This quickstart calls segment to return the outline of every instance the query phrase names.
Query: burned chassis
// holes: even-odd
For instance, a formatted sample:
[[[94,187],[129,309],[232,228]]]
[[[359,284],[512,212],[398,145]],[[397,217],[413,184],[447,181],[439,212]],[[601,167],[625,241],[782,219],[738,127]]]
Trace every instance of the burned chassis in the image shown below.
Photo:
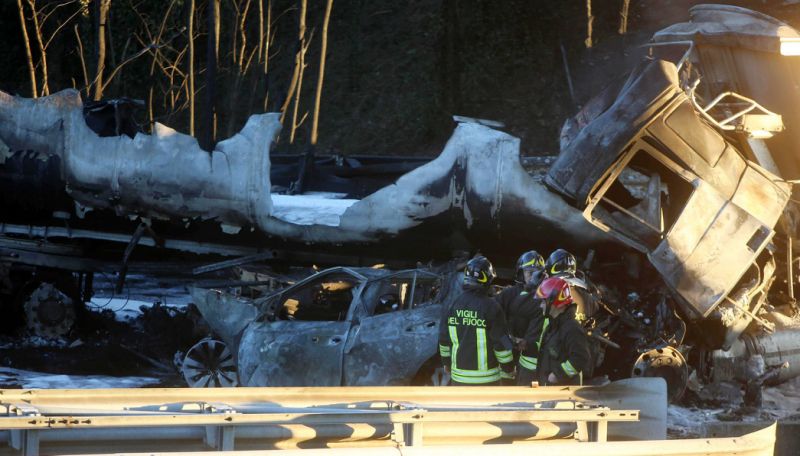
[[[215,332],[235,355],[240,383],[247,386],[401,385],[428,381],[438,363],[436,352],[440,314],[454,294],[440,274],[420,269],[392,272],[380,269],[335,267],[312,275],[287,288],[255,300],[244,299],[221,291],[196,288],[191,290],[196,304]],[[186,358],[184,374],[191,385],[220,386],[220,380],[228,383],[234,374],[202,366],[202,361]]]

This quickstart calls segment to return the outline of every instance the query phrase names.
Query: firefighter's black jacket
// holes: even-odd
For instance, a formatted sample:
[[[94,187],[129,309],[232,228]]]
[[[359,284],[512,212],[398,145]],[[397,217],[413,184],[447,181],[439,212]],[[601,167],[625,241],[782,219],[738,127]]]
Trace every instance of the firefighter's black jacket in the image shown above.
[[[520,283],[515,283],[515,284],[504,288],[500,293],[494,296],[494,299],[497,301],[508,320],[509,315],[510,315],[509,311],[512,301],[519,296],[522,291],[524,291],[524,285]]]
[[[511,350],[511,341],[507,333],[505,317],[500,306],[483,292],[467,288],[445,312],[440,326],[439,349],[443,364],[450,367],[452,380],[459,383],[470,384],[482,384],[496,382],[513,370],[513,358]]]
[[[510,335],[519,339],[523,339],[531,322],[542,319],[542,311],[538,300],[535,296],[535,290],[531,291],[521,284],[517,284],[506,288],[499,294],[495,298],[506,316],[506,320]]]
[[[554,319],[549,318],[541,320],[538,329],[534,321],[525,337],[527,345],[520,359],[520,367],[535,371],[540,385],[548,385],[548,374],[553,373],[557,379],[557,384],[562,385],[580,384],[581,380],[588,380],[592,374],[592,361],[588,338],[583,327],[575,318],[576,314],[576,305],[571,305],[566,311]]]

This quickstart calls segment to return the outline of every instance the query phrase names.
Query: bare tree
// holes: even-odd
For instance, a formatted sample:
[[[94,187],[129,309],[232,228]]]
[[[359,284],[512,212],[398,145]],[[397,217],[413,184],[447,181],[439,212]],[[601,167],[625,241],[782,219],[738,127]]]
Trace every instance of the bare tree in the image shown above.
[[[142,47],[140,51],[124,61],[113,71],[111,77],[115,76],[122,66],[143,55],[149,53],[152,57],[150,68],[150,84],[147,101],[149,121],[151,130],[155,121],[153,104],[157,69],[167,79],[168,84],[160,86],[164,97],[163,107],[169,106],[170,114],[174,113],[176,104],[181,93],[186,92],[185,85],[188,78],[179,68],[183,57],[186,53],[186,47],[179,51],[168,44],[186,31],[186,26],[180,27],[165,39],[164,35],[167,30],[167,23],[178,0],[171,0],[163,16],[162,20],[155,35],[151,32],[147,19],[133,6],[133,10],[140,20],[144,32],[147,36],[147,42],[135,33],[134,37]],[[181,84],[175,85],[175,75],[181,79]],[[165,55],[165,50],[173,54],[171,58]]]
[[[243,8],[241,2],[232,3],[235,9],[237,28],[237,32],[233,34],[232,54],[234,66],[234,77],[232,90],[228,94],[227,133],[229,136],[233,134],[237,118],[238,106],[241,98],[240,93],[242,89],[242,82],[258,49],[255,46],[248,56],[247,49],[247,21],[251,4],[251,0],[244,0]]]
[[[290,135],[290,143],[293,143],[297,129],[305,119],[306,115],[304,114],[300,121],[297,120],[300,101],[300,96],[302,88],[303,73],[305,68],[305,54],[307,50],[306,37],[307,0],[300,0],[300,4],[299,37],[298,35],[300,49],[297,54],[296,61],[297,76],[296,81],[295,97]]]
[[[35,0],[27,0],[32,13],[32,19],[34,23],[34,30],[37,44],[41,57],[40,61],[42,69],[42,95],[45,96],[49,95],[48,71],[47,64],[47,59],[44,42],[42,36],[42,29],[39,20],[38,14],[35,3]]]
[[[587,0],[586,3],[587,25],[587,36],[585,40],[585,46],[588,48],[592,48],[593,43],[592,42],[593,25],[594,17],[592,14],[592,9],[591,0]]]
[[[203,146],[208,150],[212,150],[214,145],[215,138],[216,118],[216,96],[215,91],[217,67],[218,55],[219,31],[220,0],[209,0],[208,15],[208,36],[207,57],[206,80],[205,125],[203,129]]]
[[[195,0],[189,0],[188,13],[188,83],[189,118],[189,134],[194,136],[195,110],[195,96],[194,73],[194,26]]]
[[[302,57],[305,51],[305,11],[304,7],[306,3],[305,0],[300,0],[301,6],[299,13],[299,23],[300,37],[298,41],[298,50],[295,55],[295,62],[292,76],[290,80],[290,85],[287,91],[286,97],[280,109],[281,114],[280,119],[281,124],[283,124],[287,111],[293,99],[298,87],[298,83],[302,75],[302,68],[304,64]]]
[[[95,77],[93,81],[93,86],[94,90],[93,99],[97,101],[102,98],[104,86],[103,75],[105,67],[106,51],[106,34],[105,29],[108,16],[108,12],[111,4],[111,0],[95,0],[95,24],[96,28],[95,32],[96,46],[96,66]]]
[[[270,50],[273,40],[273,36],[271,32],[272,28],[272,0],[268,0],[266,12],[266,17],[265,21],[266,29],[265,34],[259,39],[264,41],[263,50],[263,59],[259,53],[259,57],[263,65],[263,71],[262,76],[264,79],[265,87],[263,105],[263,109],[265,112],[268,108],[269,94],[269,86],[267,78],[269,66],[270,54]],[[259,45],[259,49],[261,49],[261,45]]]
[[[620,25],[618,31],[619,34],[626,34],[627,32],[628,15],[629,11],[630,0],[623,0],[623,2],[620,14]]]
[[[81,37],[79,31],[77,23],[73,29],[76,39],[76,43],[78,47],[78,55],[80,60],[84,81],[84,87],[86,91],[87,97],[90,89],[90,85],[88,73],[85,61],[83,45]]]
[[[38,98],[37,81],[36,74],[26,25],[25,20],[24,8],[23,7],[22,0],[17,0],[17,3],[24,46],[25,46],[28,67],[29,69],[31,89],[33,98]]]
[[[321,40],[321,49],[319,73],[316,89],[314,108],[312,123],[311,144],[316,146],[318,138],[318,128],[320,107],[324,76],[327,47],[327,38],[331,12],[333,4],[333,0],[327,0],[324,16]]]

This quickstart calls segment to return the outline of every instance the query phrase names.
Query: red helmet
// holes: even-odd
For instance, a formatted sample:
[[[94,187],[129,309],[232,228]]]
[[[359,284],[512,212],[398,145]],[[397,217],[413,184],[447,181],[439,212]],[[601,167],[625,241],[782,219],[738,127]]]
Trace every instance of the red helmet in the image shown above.
[[[568,306],[574,302],[571,294],[569,285],[563,278],[557,277],[551,277],[544,280],[539,286],[536,292],[536,298],[545,299],[549,306],[558,309]]]

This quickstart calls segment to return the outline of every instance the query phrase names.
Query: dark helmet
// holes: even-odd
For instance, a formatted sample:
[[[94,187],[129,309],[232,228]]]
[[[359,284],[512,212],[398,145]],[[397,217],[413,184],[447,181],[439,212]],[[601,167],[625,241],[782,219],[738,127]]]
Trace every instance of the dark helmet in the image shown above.
[[[548,275],[552,277],[555,276],[562,276],[566,275],[575,276],[577,269],[575,256],[563,249],[557,249],[550,254],[545,264],[545,269]]]
[[[531,270],[543,270],[545,266],[544,258],[537,252],[533,250],[521,254],[517,262],[515,274],[515,280],[519,283],[524,283],[524,271]]]
[[[496,274],[490,261],[483,256],[476,256],[467,263],[464,273],[463,284],[464,288],[481,289],[487,289],[495,278]]]

